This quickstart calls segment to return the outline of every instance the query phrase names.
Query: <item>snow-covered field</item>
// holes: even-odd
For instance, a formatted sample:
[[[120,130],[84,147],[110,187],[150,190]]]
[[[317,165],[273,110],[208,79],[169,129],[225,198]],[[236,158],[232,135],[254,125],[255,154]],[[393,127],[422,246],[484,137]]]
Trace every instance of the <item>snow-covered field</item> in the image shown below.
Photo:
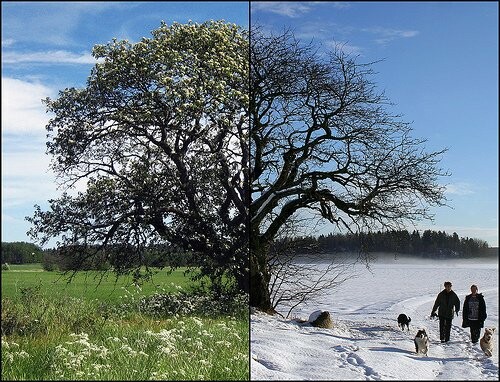
[[[334,329],[323,329],[297,323],[293,320],[256,312],[251,315],[251,380],[493,380],[499,380],[498,365],[498,262],[476,264],[472,261],[413,261],[409,259],[389,259],[372,263],[371,272],[362,266],[357,271],[358,276],[347,281],[318,303],[301,306],[292,313],[293,317],[306,320],[314,310],[329,310],[334,323]],[[429,318],[436,295],[443,289],[443,283],[448,280],[453,283],[453,289],[458,295],[462,304],[471,284],[477,284],[486,301],[488,317],[484,326],[497,328],[494,338],[495,342],[493,357],[487,358],[478,345],[471,345],[469,329],[461,328],[461,313],[454,319],[449,343],[441,344],[439,340],[439,320]],[[416,354],[413,339],[418,328],[425,328],[431,340],[428,356]],[[401,312],[411,316],[410,332],[403,332],[397,325],[397,317]],[[286,314],[287,308],[279,311]]]

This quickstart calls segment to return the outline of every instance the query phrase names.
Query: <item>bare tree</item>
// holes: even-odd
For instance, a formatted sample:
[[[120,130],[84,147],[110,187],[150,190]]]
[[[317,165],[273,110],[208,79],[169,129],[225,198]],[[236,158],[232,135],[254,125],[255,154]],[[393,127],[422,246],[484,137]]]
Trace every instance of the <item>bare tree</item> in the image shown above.
[[[372,64],[360,64],[340,49],[335,49],[325,56],[314,50],[312,46],[301,45],[289,31],[279,35],[264,35],[259,28],[253,28],[250,38],[250,180],[252,200],[250,207],[250,304],[265,311],[274,312],[270,291],[272,272],[268,259],[270,246],[284,224],[298,211],[306,211],[331,222],[341,229],[356,230],[364,227],[377,228],[395,228],[420,219],[431,219],[430,206],[441,206],[445,204],[444,187],[438,183],[438,178],[448,174],[437,166],[445,150],[428,153],[423,146],[426,140],[413,138],[409,124],[387,111],[389,104],[383,93],[377,92],[370,78],[373,74]]]

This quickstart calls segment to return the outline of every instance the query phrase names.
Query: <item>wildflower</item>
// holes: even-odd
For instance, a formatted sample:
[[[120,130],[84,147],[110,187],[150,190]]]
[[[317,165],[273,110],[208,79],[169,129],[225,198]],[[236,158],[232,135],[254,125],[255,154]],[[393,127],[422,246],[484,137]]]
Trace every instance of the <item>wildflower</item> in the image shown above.
[[[203,349],[203,344],[201,340],[197,339],[194,344],[194,346],[198,349]]]
[[[19,357],[24,359],[25,358],[29,358],[29,354],[28,353],[24,351],[21,351],[16,354],[19,356]]]
[[[231,342],[224,340],[220,341],[216,341],[216,344],[219,345],[223,345],[227,347],[228,348],[230,348],[232,346]]]
[[[136,356],[138,353],[137,351],[133,350],[130,346],[126,345],[122,345],[121,350],[125,350],[128,354],[128,355],[132,356]]]
[[[193,317],[192,319],[196,325],[200,327],[200,329],[203,325],[203,322],[198,318],[197,317]]]
[[[159,346],[158,349],[161,353],[168,354],[170,354],[172,350],[170,347],[163,346]]]
[[[210,333],[205,330],[201,331],[203,332],[198,332],[198,336],[199,335],[205,336],[211,338],[213,337],[213,334]]]

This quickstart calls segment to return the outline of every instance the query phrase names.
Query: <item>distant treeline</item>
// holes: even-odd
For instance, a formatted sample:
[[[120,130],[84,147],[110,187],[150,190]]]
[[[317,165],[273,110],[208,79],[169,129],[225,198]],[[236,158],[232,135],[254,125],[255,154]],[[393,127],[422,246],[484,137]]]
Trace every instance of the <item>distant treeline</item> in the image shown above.
[[[130,266],[146,265],[151,267],[188,266],[197,265],[195,258],[192,254],[181,251],[173,247],[166,245],[156,245],[148,247],[139,254],[131,248],[131,255],[126,258],[122,255],[115,255],[113,248],[109,248],[107,252],[100,251],[95,247],[90,246],[83,252],[79,249],[69,247],[65,247],[54,249],[42,249],[34,244],[23,242],[2,242],[2,249],[1,260],[2,264],[13,264],[42,263],[44,269],[50,271],[55,270],[60,271],[64,271],[77,269],[82,270],[107,270],[125,265]]]
[[[450,235],[442,231],[425,230],[422,234],[415,230],[411,234],[406,230],[393,231],[339,234],[334,232],[327,235],[301,237],[287,240],[287,247],[299,252],[304,251],[317,250],[323,252],[388,252],[438,258],[482,256],[490,254],[488,243],[480,239],[459,237],[457,233]],[[154,267],[183,266],[197,266],[196,256],[166,245],[157,245],[148,247],[137,257],[131,256],[127,259],[114,257],[111,251],[106,253],[97,251],[92,246],[87,249],[90,256],[82,262],[82,256],[75,256],[75,252],[70,248],[49,249],[43,250],[35,244],[24,242],[2,242],[1,262],[10,264],[41,263],[46,270],[62,270],[81,269],[85,270],[96,269],[103,270],[122,265],[127,261],[127,265],[146,265]],[[274,246],[281,246],[277,241]]]
[[[344,234],[332,233],[315,237],[302,237],[293,239],[299,248],[314,248],[323,252],[388,252],[421,256],[426,257],[469,257],[491,253],[487,242],[479,239],[459,237],[457,233],[450,235],[442,231],[425,230],[421,235],[416,229],[411,233],[406,230],[352,233]]]
[[[38,246],[34,244],[25,242],[1,242],[1,263],[16,264],[37,263],[41,263],[43,259],[44,251]]]

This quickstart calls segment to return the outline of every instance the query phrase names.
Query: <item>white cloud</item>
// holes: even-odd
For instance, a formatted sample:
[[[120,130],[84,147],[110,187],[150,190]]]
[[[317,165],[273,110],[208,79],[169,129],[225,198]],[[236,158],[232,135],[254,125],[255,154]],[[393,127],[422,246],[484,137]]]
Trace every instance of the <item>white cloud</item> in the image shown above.
[[[40,83],[34,83],[6,77],[2,77],[1,83],[2,95],[2,101],[1,105],[2,113],[1,121],[2,133],[19,134],[24,134],[28,133],[41,134],[45,134],[45,126],[49,120],[49,116],[46,112],[41,100],[55,95],[55,91]]]
[[[326,5],[338,9],[350,8],[350,2],[331,2],[315,1],[303,2],[281,1],[275,1],[257,2],[251,1],[251,12],[266,12],[273,13],[293,18],[300,16],[311,11],[314,6],[319,5]]]
[[[2,39],[1,45],[3,46],[1,47],[8,47],[14,44],[15,42],[15,40],[10,38],[6,39]]]
[[[409,38],[417,36],[419,33],[419,31],[413,30],[401,30],[389,28],[379,27],[375,27],[371,28],[364,28],[360,31],[374,34],[376,37],[375,42],[382,45],[394,40],[404,38]]]
[[[461,182],[456,182],[458,183],[449,184],[445,186],[446,188],[446,193],[452,195],[458,195],[460,196],[474,194],[475,192],[473,186],[467,183]]]
[[[62,50],[56,50],[58,51],[35,52],[22,53],[18,52],[4,52],[2,56],[2,64],[33,63],[68,64],[95,64],[97,61],[90,53],[86,52],[78,54]]]
[[[2,185],[2,208],[27,207],[46,202],[49,199],[54,198],[58,196],[55,183],[48,178],[39,177],[41,178],[19,178],[14,180],[10,179],[7,185]]]
[[[308,3],[298,2],[281,2],[251,2],[251,11],[260,12],[268,12],[277,14],[293,18],[297,17],[305,13],[310,12],[311,8]]]
[[[341,9],[349,8],[351,6],[350,2],[344,1],[341,1],[337,2],[328,2],[328,4],[332,5],[334,8]],[[324,5],[324,2],[320,2],[322,1],[318,2],[314,2],[319,4],[323,3]]]
[[[362,55],[363,50],[364,49],[358,46],[352,45],[346,42],[332,41],[328,42],[327,43],[327,47],[328,46],[332,49],[336,48],[340,50],[346,54],[355,56],[360,55]]]
[[[51,177],[48,170],[50,159],[48,155],[45,155],[43,146],[38,149],[30,152],[2,152],[2,177],[10,178],[21,177],[33,178],[40,177]]]
[[[7,39],[13,39],[20,42],[51,44],[58,46],[81,46],[80,35],[76,32],[83,22],[87,24],[97,16],[107,11],[111,16],[113,11],[118,11],[124,9],[131,9],[140,6],[140,2],[106,2],[102,1],[76,2],[62,2],[35,2],[23,4],[23,2],[2,2],[2,34]]]

